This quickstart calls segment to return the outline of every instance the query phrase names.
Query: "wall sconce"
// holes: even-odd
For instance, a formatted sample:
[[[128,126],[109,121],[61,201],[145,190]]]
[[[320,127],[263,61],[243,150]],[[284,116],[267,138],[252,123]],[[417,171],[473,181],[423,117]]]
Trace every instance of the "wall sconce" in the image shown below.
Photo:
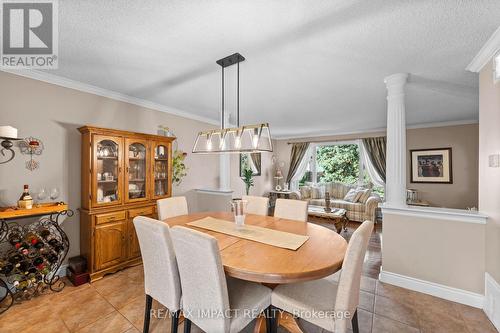
[[[15,157],[15,153],[13,149],[12,150],[13,145],[13,141],[21,140],[17,138],[17,129],[11,126],[0,126],[0,136],[1,144],[0,155],[8,159],[0,162],[0,164],[4,164],[10,161]],[[10,157],[5,153],[10,151]]]

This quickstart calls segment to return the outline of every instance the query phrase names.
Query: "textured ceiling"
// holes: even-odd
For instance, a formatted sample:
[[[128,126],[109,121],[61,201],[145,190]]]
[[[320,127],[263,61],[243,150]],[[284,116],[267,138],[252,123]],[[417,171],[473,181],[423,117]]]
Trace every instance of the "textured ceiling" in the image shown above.
[[[248,59],[241,64],[241,123],[269,122],[275,136],[287,136],[344,133],[385,127],[386,95],[383,77],[398,72],[410,72],[410,80],[407,90],[407,120],[409,124],[478,119],[477,76],[464,70],[466,66],[500,23],[500,0],[378,0],[354,1],[350,0],[202,1],[135,1],[99,1],[63,0],[59,2],[60,14],[59,69],[50,73],[216,120],[220,107],[220,68],[214,61],[237,51]],[[231,68],[227,72],[227,109],[234,110],[235,72]]]

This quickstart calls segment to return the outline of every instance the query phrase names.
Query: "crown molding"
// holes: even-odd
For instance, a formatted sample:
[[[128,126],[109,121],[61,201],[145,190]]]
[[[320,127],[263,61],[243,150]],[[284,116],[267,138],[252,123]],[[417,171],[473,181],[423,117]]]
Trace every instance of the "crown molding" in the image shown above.
[[[380,128],[375,128],[363,130],[356,131],[338,132],[327,131],[315,132],[307,133],[294,136],[282,135],[274,135],[272,139],[279,140],[289,140],[309,138],[315,138],[319,139],[323,137],[344,136],[355,135],[359,135],[373,133],[377,133],[386,132],[386,127],[382,127]],[[477,124],[480,122],[476,119],[469,119],[467,120],[450,121],[436,122],[415,124],[406,126],[407,129],[418,129],[440,127],[458,126],[463,125]]]
[[[220,125],[219,120],[216,120],[206,117],[195,115],[189,112],[157,103],[113,91],[70,79],[60,76],[36,70],[28,69],[21,70],[1,69],[0,71],[40,81],[75,90],[100,96],[150,109],[189,119],[194,120],[213,125]]]
[[[473,72],[479,72],[500,50],[500,26],[491,36],[466,68],[466,70]]]
[[[439,122],[423,123],[411,125],[407,125],[407,129],[418,129],[427,128],[442,127],[457,126],[464,125],[477,124],[480,122],[476,119],[466,119],[468,120],[447,121]]]

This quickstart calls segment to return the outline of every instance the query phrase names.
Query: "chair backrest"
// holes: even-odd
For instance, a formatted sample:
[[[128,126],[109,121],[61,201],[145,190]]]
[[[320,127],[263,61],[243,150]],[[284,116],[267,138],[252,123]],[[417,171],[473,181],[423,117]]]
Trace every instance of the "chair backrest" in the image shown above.
[[[344,259],[342,269],[340,275],[339,282],[335,304],[335,311],[349,311],[352,316],[359,303],[360,287],[362,268],[369,240],[373,229],[374,223],[373,221],[364,221],[357,229],[350,238]],[[340,325],[346,330],[348,320],[337,320],[335,326]]]
[[[187,201],[183,195],[178,197],[174,197],[157,200],[157,205],[158,219],[162,220],[173,217],[188,214],[188,210]]]
[[[229,306],[229,300],[226,279],[216,239],[208,235],[195,230],[183,227],[173,227],[171,232],[178,263],[182,289],[182,300],[184,316],[188,318],[205,332],[228,332],[230,327]]]
[[[308,214],[307,212],[308,206],[308,201],[285,199],[277,199],[276,202],[274,214],[274,217],[277,217],[285,219],[295,220],[303,222],[306,222]]]
[[[166,223],[146,217],[140,216],[136,216],[133,220],[140,247],[142,257],[144,272],[144,278],[145,293],[149,295],[165,306],[171,311],[176,311],[180,309],[181,290],[179,273],[169,227]]]
[[[253,196],[243,196],[242,199],[247,201],[248,203],[246,208],[246,212],[253,214],[267,216],[268,212],[269,198],[265,197]]]

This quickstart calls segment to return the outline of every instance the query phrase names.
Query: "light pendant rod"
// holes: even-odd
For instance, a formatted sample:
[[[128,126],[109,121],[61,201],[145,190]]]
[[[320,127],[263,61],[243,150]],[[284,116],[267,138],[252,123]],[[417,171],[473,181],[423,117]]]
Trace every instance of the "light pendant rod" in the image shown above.
[[[224,80],[224,67],[222,67],[222,108],[221,115],[222,119],[221,120],[221,128],[224,129],[225,127],[225,98],[224,93],[225,89]]]
[[[237,64],[237,127],[240,127],[240,121],[239,104],[239,61]]]

